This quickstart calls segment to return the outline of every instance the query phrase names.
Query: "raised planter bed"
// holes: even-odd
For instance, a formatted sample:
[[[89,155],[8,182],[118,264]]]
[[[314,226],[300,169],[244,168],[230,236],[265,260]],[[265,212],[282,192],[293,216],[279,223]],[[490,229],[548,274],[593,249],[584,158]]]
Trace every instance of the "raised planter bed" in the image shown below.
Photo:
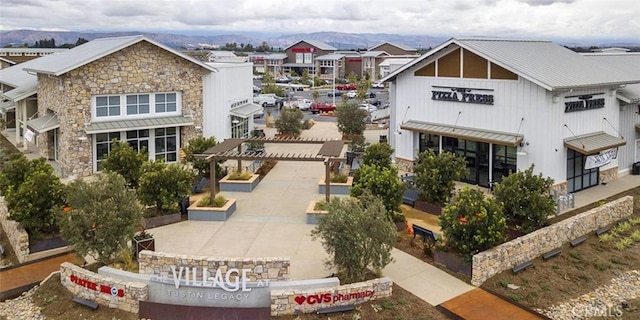
[[[203,221],[225,221],[235,212],[236,208],[236,199],[228,199],[225,205],[221,207],[200,207],[196,206],[196,203],[192,204],[188,209],[188,220]]]
[[[345,183],[338,183],[330,182],[330,194],[335,195],[349,195],[349,189],[353,184],[353,177],[350,175]],[[321,178],[318,183],[318,190],[319,194],[325,194],[326,190],[325,178]]]
[[[306,223],[309,224],[318,224],[319,222],[319,218],[329,213],[327,212],[329,211],[314,210],[315,206],[318,201],[311,201],[306,210]]]
[[[450,270],[462,275],[469,277],[471,277],[472,271],[472,264],[465,262],[463,257],[457,253],[434,250],[433,253],[434,262],[440,265],[445,267]]]
[[[250,192],[258,186],[260,180],[259,175],[255,174],[248,180],[228,180],[229,175],[222,178],[219,182],[219,187],[220,191],[235,192]]]
[[[144,229],[148,229],[162,226],[179,222],[181,221],[181,213],[180,212],[172,214],[167,214],[146,218],[141,218],[141,224]]]
[[[438,216],[442,214],[443,210],[443,208],[437,205],[432,204],[424,201],[416,200],[414,204],[414,208],[431,214],[438,215]]]

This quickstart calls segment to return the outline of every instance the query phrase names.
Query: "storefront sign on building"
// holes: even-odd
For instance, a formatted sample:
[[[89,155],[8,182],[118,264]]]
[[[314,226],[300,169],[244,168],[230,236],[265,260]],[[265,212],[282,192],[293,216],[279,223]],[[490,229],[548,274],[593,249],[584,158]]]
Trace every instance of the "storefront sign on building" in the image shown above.
[[[577,98],[579,100],[573,101],[569,101],[565,102],[565,112],[583,111],[592,109],[605,108],[605,98],[593,98],[593,96],[598,95],[602,95],[605,93],[595,93],[597,94],[586,95],[572,96],[568,96],[564,98],[569,99]]]
[[[432,100],[443,101],[458,102],[467,103],[482,104],[493,105],[494,101],[494,96],[490,94],[472,93],[475,91],[488,91],[492,92],[492,89],[461,88],[455,87],[433,86],[433,88],[438,90],[432,90]]]
[[[618,148],[613,148],[596,155],[591,155],[586,158],[585,163],[585,170],[587,170],[603,166],[609,164],[612,160],[617,158],[617,154]]]

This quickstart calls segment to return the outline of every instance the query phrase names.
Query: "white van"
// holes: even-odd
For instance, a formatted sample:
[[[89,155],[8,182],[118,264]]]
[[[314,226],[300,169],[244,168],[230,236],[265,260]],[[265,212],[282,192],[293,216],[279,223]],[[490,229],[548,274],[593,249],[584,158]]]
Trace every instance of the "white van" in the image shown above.
[[[275,95],[271,94],[259,94],[253,98],[254,103],[255,103],[262,106],[263,107],[273,107],[277,105],[277,100]]]

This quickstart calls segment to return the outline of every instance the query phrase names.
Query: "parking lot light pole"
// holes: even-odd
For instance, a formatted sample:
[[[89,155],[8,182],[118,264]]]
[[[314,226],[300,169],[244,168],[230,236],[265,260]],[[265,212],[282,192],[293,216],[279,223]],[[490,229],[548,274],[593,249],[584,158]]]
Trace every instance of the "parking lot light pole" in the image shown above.
[[[333,62],[333,69],[332,73],[333,77],[332,86],[333,87],[332,94],[332,101],[334,107],[335,105],[335,99],[336,93],[335,88],[336,88],[335,84],[336,80],[335,71],[335,59]]]

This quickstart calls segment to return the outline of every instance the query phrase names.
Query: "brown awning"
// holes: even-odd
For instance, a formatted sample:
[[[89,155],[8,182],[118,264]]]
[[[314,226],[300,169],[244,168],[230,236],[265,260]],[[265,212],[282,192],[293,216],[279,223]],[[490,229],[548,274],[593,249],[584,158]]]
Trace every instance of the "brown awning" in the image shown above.
[[[225,153],[224,152],[230,151],[236,148],[242,144],[245,140],[246,139],[230,138],[232,139],[227,139],[222,142],[217,144],[203,152],[203,154],[209,155],[210,154]]]
[[[603,132],[597,132],[568,138],[564,140],[564,145],[568,148],[586,155],[592,154],[609,149],[625,145],[627,143],[624,139],[613,136]]]
[[[500,132],[472,128],[460,127],[449,125],[423,122],[414,120],[410,120],[401,125],[401,129],[438,135],[475,141],[515,147],[521,143],[523,139],[523,135]]]

